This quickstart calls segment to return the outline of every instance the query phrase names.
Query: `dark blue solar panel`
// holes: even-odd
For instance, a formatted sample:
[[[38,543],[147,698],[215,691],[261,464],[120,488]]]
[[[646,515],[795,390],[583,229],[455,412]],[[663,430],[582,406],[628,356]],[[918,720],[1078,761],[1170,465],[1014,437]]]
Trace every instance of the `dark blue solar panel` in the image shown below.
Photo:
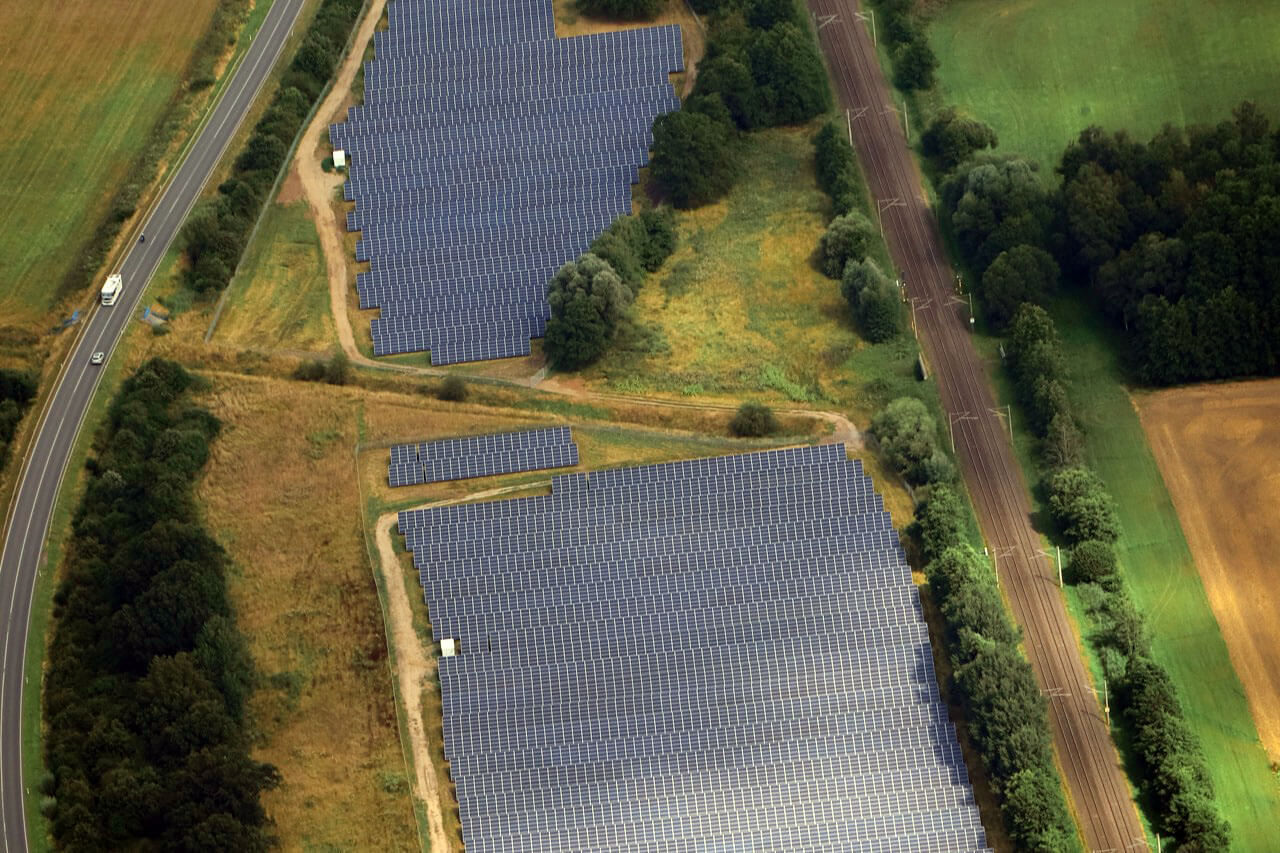
[[[528,355],[531,338],[544,335],[549,310],[544,291],[557,268],[580,255],[614,219],[631,211],[631,187],[648,158],[654,117],[680,107],[667,75],[685,69],[679,26],[652,27],[557,39],[550,0],[395,0],[388,5],[389,29],[374,35],[375,59],[365,64],[363,102],[329,130],[333,145],[346,151],[349,170],[343,197],[357,205],[346,217],[347,230],[360,232],[355,258],[371,266],[356,278],[361,307],[381,309],[371,328],[375,355],[430,350],[433,364]]]
[[[940,699],[920,603],[895,532],[869,479],[839,444],[556,476],[551,495],[401,512],[398,523],[420,571],[435,637],[457,639],[460,655],[440,661],[445,750],[457,792],[464,841],[469,851],[674,850],[980,850],[987,846],[954,732]],[[417,457],[446,465],[468,440],[416,447]],[[512,452],[488,437],[484,448]]]
[[[578,451],[567,426],[527,431],[447,439],[415,445],[394,445],[391,450],[389,481],[392,486],[444,481],[573,466],[579,463]],[[397,334],[438,335],[432,341],[443,347],[458,346],[443,331],[426,328]],[[466,343],[473,346],[484,338],[482,329]],[[477,315],[475,326],[486,327],[485,315]],[[489,315],[488,324],[496,322]],[[449,328],[463,321],[457,319]]]

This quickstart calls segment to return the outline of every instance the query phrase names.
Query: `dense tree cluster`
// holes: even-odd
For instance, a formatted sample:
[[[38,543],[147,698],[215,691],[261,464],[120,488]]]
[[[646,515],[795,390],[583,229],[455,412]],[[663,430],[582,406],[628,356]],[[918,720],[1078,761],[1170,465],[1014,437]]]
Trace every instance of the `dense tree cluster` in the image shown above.
[[[304,381],[323,382],[334,385],[345,385],[349,379],[350,367],[350,361],[345,352],[339,350],[328,359],[318,359],[308,360],[298,365],[293,374],[293,378]]]
[[[894,67],[894,84],[903,91],[923,90],[933,88],[938,61],[928,42],[923,23],[914,12],[914,0],[874,0],[880,37],[887,43]]]
[[[10,455],[10,445],[26,410],[37,391],[36,377],[31,372],[0,368],[0,471],[3,471]]]
[[[658,269],[676,247],[675,218],[669,208],[661,207],[616,219],[592,244],[588,253],[562,267],[549,285],[548,298],[552,311],[543,343],[550,363],[558,369],[571,370],[586,366],[600,357],[621,331],[632,328],[630,308],[647,274]]]
[[[732,4],[722,4],[710,22],[706,53],[699,66],[694,96],[714,96],[722,100],[736,126],[743,130],[802,123],[830,109],[831,97],[826,73],[815,42],[795,0],[741,0]]]
[[[302,123],[331,76],[362,6],[361,0],[322,0],[269,106],[236,159],[232,175],[219,186],[217,197],[196,210],[183,228],[181,244],[189,263],[185,283],[197,293],[212,293],[225,287],[236,269],[251,230]]]
[[[937,423],[923,402],[913,397],[903,397],[894,400],[873,417],[869,430],[889,463],[912,485],[929,485],[954,482],[956,475],[954,465],[938,445]]]
[[[832,211],[835,216],[840,216],[857,209],[865,209],[867,196],[858,168],[852,148],[843,130],[834,121],[828,121],[815,135],[813,142],[815,153],[815,167],[818,185],[832,199]]]
[[[1280,196],[1280,134],[1250,102],[1236,108],[1232,121],[1180,130],[1167,126],[1144,144],[1121,132],[1109,134],[1096,127],[1088,129],[1065,151],[1061,163],[1064,237],[1063,262],[1091,284],[1109,317],[1134,330],[1132,338],[1139,376],[1146,382],[1161,384],[1280,372]]]
[[[932,160],[941,172],[947,173],[981,149],[998,147],[998,138],[996,132],[989,125],[962,114],[953,106],[939,113],[930,123],[921,137],[922,152]]]
[[[664,0],[577,0],[578,9],[585,15],[610,19],[629,20],[650,20],[660,11]]]
[[[1043,304],[1056,289],[1060,272],[1058,265],[1052,256],[1043,249],[1033,245],[1019,244],[998,254],[982,275],[979,291],[985,307],[987,320],[997,329],[1004,328],[1022,303]]]
[[[243,707],[255,678],[243,639],[236,629],[225,583],[227,556],[200,523],[192,488],[220,426],[216,419],[187,400],[194,378],[175,363],[152,359],[127,380],[112,403],[67,550],[65,579],[55,594],[54,622],[44,694],[46,764],[53,774],[41,783],[54,837],[62,849],[265,850],[269,845],[268,824],[258,795],[280,781],[275,768],[252,760]]]
[[[851,260],[846,264],[841,283],[842,292],[863,335],[871,343],[881,343],[891,340],[901,333],[903,326],[903,314],[900,295],[896,284],[887,278],[873,259],[865,258],[861,260]]]
[[[1117,699],[1131,739],[1148,772],[1145,785],[1158,807],[1163,830],[1177,838],[1181,850],[1223,850],[1228,848],[1228,829],[1217,813],[1211,785],[1198,744],[1186,724],[1166,672],[1152,659],[1143,634],[1142,622],[1117,572],[1114,544],[1120,532],[1116,509],[1099,476],[1083,464],[1082,442],[1064,385],[1065,376],[1059,338],[1051,318],[1039,307],[1024,303],[1015,315],[1006,343],[1009,365],[1019,398],[1040,441],[1041,460],[1047,472],[1043,483],[1051,515],[1063,541],[1072,547],[1067,574],[1073,583],[1082,584],[1081,597],[1099,629],[1090,636],[1099,651],[1109,681],[1118,688]]]
[[[734,130],[723,104],[714,99],[689,98],[680,110],[657,117],[653,127],[654,141],[650,166],[652,177],[674,206],[681,209],[691,209],[719,200],[732,188],[738,172],[734,143]]]

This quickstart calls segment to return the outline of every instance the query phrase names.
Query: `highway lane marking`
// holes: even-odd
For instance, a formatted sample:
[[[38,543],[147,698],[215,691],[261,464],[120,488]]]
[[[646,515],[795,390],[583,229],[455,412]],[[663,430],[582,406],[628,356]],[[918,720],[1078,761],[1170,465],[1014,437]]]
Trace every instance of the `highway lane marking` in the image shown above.
[[[3,655],[0,659],[4,664],[0,669],[0,732],[3,732],[3,702],[4,690],[7,680],[10,639],[13,633],[14,621],[13,617],[19,580],[28,542],[30,538],[30,529],[36,515],[32,514],[28,519],[19,550],[18,558],[13,577],[14,586],[11,595]],[[253,74],[257,73],[263,59],[268,58],[267,71],[257,83],[253,94],[249,99],[250,104],[265,83],[270,70],[282,52],[286,40],[281,40],[276,46],[275,51],[269,54],[266,46],[259,52],[248,73],[250,77],[241,78],[241,86],[233,99],[230,95],[230,91],[226,92],[215,111],[224,104],[244,96]],[[231,141],[230,133],[215,153],[204,179],[180,219],[185,219],[195,203],[217,164],[221,159]],[[278,6],[274,6],[272,12],[277,8],[283,9],[269,31],[270,37],[276,37],[282,23],[289,22],[286,32],[290,31],[300,8],[299,2],[294,2],[293,14],[289,16],[287,8],[290,4],[288,0],[284,0]],[[5,838],[7,847],[8,831],[6,813],[3,807],[6,776],[3,763],[0,761],[0,837]],[[171,184],[165,194],[175,193],[169,206],[171,215],[178,199],[189,189],[193,176],[189,176],[182,184],[176,187]],[[100,343],[104,334],[109,330],[114,314],[104,315],[99,311],[95,311],[89,322],[95,320],[100,316],[107,316],[90,350],[95,350]],[[34,506],[45,484],[51,455],[46,455],[45,462],[35,486],[36,492],[30,501]],[[61,436],[66,417],[65,410],[55,429],[52,443],[55,450]],[[166,244],[165,250],[160,252],[153,264],[145,280],[148,285],[173,237]],[[217,126],[217,133],[222,133],[228,120],[234,116],[236,104],[232,104],[232,108],[225,114]],[[85,367],[82,361],[81,371],[70,393],[73,400],[85,376]],[[19,701],[17,713],[21,721],[22,705],[25,699],[25,683],[19,681]],[[146,285],[138,287],[134,300],[127,313],[131,315],[140,300]],[[43,526],[46,532],[57,498],[55,493],[46,514]],[[111,349],[114,350],[127,324],[127,317],[116,331]],[[26,836],[25,801],[19,810],[22,818],[22,835],[25,847]],[[34,600],[35,581],[33,576],[28,602],[27,621],[29,630],[30,602]],[[71,440],[73,446],[83,422],[83,410],[76,426],[75,433]],[[75,348],[71,358],[82,357],[84,343],[82,339],[80,346]],[[9,530],[6,535],[6,542],[11,541],[12,526],[16,521],[16,512],[14,517],[10,519]],[[236,127],[247,113],[249,104],[245,103],[236,122]],[[54,392],[56,398],[65,386],[65,376],[63,376]],[[102,372],[98,370],[93,389],[90,393],[91,398],[101,380]],[[197,144],[189,153],[189,158],[185,163],[192,163],[195,159]],[[144,228],[154,220],[156,208],[144,224]],[[72,449],[68,448],[67,458],[63,460],[63,475]],[[133,253],[130,252],[122,263],[122,267],[127,266]],[[19,779],[18,788],[22,788],[21,763],[18,770]],[[21,645],[24,658],[21,662],[25,666],[25,641]],[[206,127],[200,138],[208,138],[203,135],[210,130]],[[255,39],[255,44],[267,44],[259,41]],[[175,237],[178,230],[175,225],[174,232]],[[22,481],[25,485],[26,479],[25,475]],[[59,476],[59,485],[63,477]],[[18,755],[22,754],[19,746]],[[40,571],[37,565],[36,574]],[[243,64],[240,70],[244,70]]]

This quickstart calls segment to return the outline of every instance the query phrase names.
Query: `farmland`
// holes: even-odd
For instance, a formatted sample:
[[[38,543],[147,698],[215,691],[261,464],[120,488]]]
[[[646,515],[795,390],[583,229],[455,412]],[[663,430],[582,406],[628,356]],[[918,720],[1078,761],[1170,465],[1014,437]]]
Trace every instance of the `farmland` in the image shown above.
[[[1114,356],[1115,341],[1090,323],[1088,308],[1065,298],[1053,307],[1069,370],[1068,395],[1085,431],[1086,455],[1116,501],[1122,531],[1117,546],[1120,567],[1139,610],[1145,615],[1154,657],[1167,669],[1178,691],[1186,716],[1206,755],[1222,814],[1232,826],[1233,840],[1240,850],[1267,849],[1280,813],[1280,786],[1271,771],[1224,636],[1240,628],[1220,628],[1174,506]],[[1222,511],[1239,516],[1248,506],[1233,495]]]
[[[0,121],[7,130],[3,158],[0,162],[0,191],[6,199],[6,220],[22,226],[7,228],[0,237],[0,266],[7,270],[0,288],[0,315],[9,323],[31,322],[52,306],[57,287],[75,257],[75,251],[103,218],[112,194],[174,96],[197,41],[209,25],[217,0],[192,0],[170,14],[156,13],[162,6],[138,0],[106,4],[80,1],[56,4],[29,4],[6,0],[0,4],[7,25],[0,37],[0,86],[10,95],[0,105]]]
[[[1166,483],[1235,668],[1242,681],[1261,739],[1273,761],[1280,760],[1280,600],[1256,593],[1280,586],[1280,567],[1273,556],[1280,550],[1280,520],[1274,510],[1280,503],[1280,380],[1207,385],[1143,394],[1137,400],[1142,423]]]
[[[1248,0],[1222,0],[1208,4],[1194,0],[1138,0],[1120,4],[1103,0],[1077,0],[1068,7],[1045,0],[970,0],[948,4],[930,24],[928,36],[940,60],[938,96],[942,103],[958,105],[997,129],[1001,151],[1029,156],[1051,169],[1065,146],[1083,128],[1096,123],[1108,129],[1129,129],[1137,138],[1147,138],[1167,122],[1177,125],[1223,120],[1235,104],[1249,98],[1274,115],[1280,104],[1274,73],[1275,45],[1280,43],[1280,6]]]

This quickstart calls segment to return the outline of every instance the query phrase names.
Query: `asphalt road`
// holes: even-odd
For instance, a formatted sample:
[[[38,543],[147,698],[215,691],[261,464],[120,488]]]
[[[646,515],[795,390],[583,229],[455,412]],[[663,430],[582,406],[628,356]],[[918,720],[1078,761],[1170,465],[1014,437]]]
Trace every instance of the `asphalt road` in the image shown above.
[[[23,466],[0,556],[0,623],[4,624],[0,664],[0,838],[7,853],[28,850],[23,794],[39,780],[23,779],[21,720],[24,690],[39,690],[39,674],[23,672],[34,586],[57,493],[73,445],[104,368],[90,365],[91,354],[101,351],[110,356],[128,322],[135,317],[141,295],[273,67],[298,16],[304,0],[275,0],[260,30],[181,165],[149,212],[142,229],[146,240],[131,247],[119,267],[125,286],[115,306],[96,305],[82,321],[85,327],[62,372],[28,455],[17,462]]]
[[[1056,569],[1040,550],[1042,540],[1030,523],[1031,506],[1026,482],[1014,457],[1003,412],[997,412],[983,363],[973,346],[968,327],[968,302],[955,294],[956,274],[949,264],[920,176],[908,149],[900,115],[886,83],[867,26],[852,13],[859,5],[848,0],[808,0],[842,107],[849,109],[847,124],[882,223],[889,250],[905,281],[921,343],[936,379],[966,483],[974,502],[983,534],[996,557],[1000,583],[1023,630],[1026,652],[1049,703],[1054,745],[1089,851],[1148,849],[1101,706],[1088,679],[1059,593]]]

